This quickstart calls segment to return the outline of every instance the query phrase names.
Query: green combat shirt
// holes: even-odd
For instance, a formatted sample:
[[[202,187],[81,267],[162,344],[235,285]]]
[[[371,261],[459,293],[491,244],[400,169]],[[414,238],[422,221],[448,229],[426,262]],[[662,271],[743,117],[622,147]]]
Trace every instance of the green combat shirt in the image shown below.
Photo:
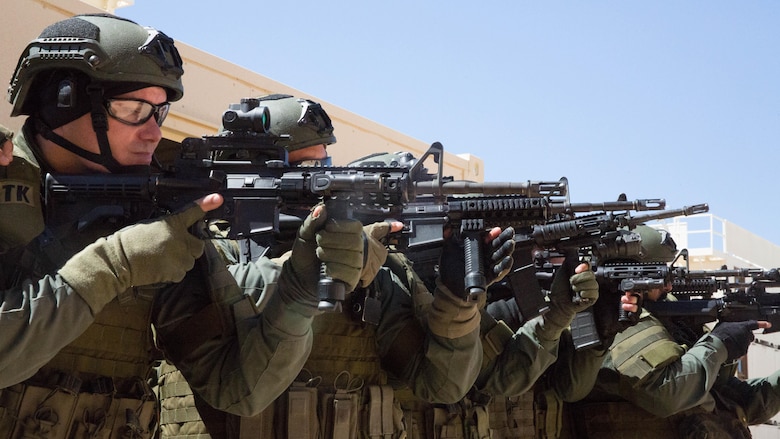
[[[476,383],[477,388],[492,395],[508,397],[517,396],[530,390],[543,377],[545,388],[554,390],[562,401],[581,400],[592,388],[603,360],[604,351],[593,348],[576,351],[569,329],[564,329],[559,340],[548,340],[538,335],[544,316],[538,316],[522,324],[512,335],[511,329],[504,325],[504,336],[495,338],[489,335],[498,324],[495,318],[486,312],[482,312],[481,333],[484,346],[495,346],[493,353],[486,349],[486,358]]]
[[[335,314],[321,314],[315,317],[313,328],[315,344],[306,366],[311,373],[321,374],[320,364],[329,370],[335,368],[333,361],[355,376],[363,378],[367,384],[375,380],[386,381],[388,377],[409,386],[418,398],[433,403],[452,403],[460,400],[472,386],[480,367],[482,347],[477,329],[458,337],[446,337],[438,335],[427,329],[428,313],[433,296],[415,274],[402,254],[391,252],[386,263],[378,272],[370,288],[375,293],[379,306],[379,318],[375,325],[358,322],[359,331],[352,332],[353,337],[344,337],[342,326],[356,318],[346,311]],[[235,247],[221,246],[227,261],[234,262],[239,259]],[[365,338],[374,344],[361,348],[357,338]],[[270,299],[252,294],[258,306]],[[326,383],[334,377],[326,374]],[[375,364],[357,366],[362,362]]]
[[[535,329],[542,317],[537,317],[522,325],[518,330],[497,347],[496,351],[501,351],[497,355],[483,364],[476,385],[478,389],[492,395],[501,396],[513,396],[521,394],[530,389],[547,368],[555,362],[558,356],[559,340],[544,340],[536,336]],[[481,331],[483,335],[497,323],[487,312],[483,311],[481,315]],[[512,331],[507,326],[506,331]]]
[[[392,400],[405,410],[421,411],[435,403],[455,403],[471,388],[483,359],[478,328],[459,337],[440,336],[427,329],[428,310],[434,298],[421,281],[413,275],[410,266],[401,262],[391,266],[389,261],[377,274],[370,287],[371,294],[378,300],[378,320],[373,324],[365,323],[350,313],[358,292],[348,294],[343,312],[318,314],[311,325],[314,338],[311,352],[303,368],[304,375],[317,378],[320,409],[329,405],[327,396],[344,377],[352,378],[341,384],[359,383],[351,390],[363,392],[371,386],[389,385],[397,392]],[[162,398],[162,437],[177,436],[182,431],[223,438],[222,430],[232,422],[218,414],[201,412],[202,419],[210,419],[209,432],[194,410],[195,404],[189,393],[169,389],[180,389],[182,383],[173,366],[165,365],[163,369]],[[287,415],[287,394],[283,396],[259,417],[273,417],[275,435],[283,435],[288,416],[294,416],[297,423],[306,423],[319,416],[317,423],[327,423],[330,417],[322,412],[299,409],[293,414]],[[247,291],[258,308],[263,308],[277,294],[272,290],[264,293]],[[236,247],[225,240],[217,240],[228,264],[237,261]],[[390,253],[392,261],[404,261],[403,255]]]
[[[203,340],[182,358],[180,366],[188,379],[211,405],[237,414],[251,415],[263,409],[295,378],[308,354],[312,338],[310,326],[313,312],[295,304],[285,303],[282,293],[288,284],[279,266],[266,260],[253,264],[230,267],[239,287],[225,288],[226,282],[209,290],[210,274],[201,269],[191,270],[180,284],[122,292],[104,292],[117,297],[102,309],[97,309],[69,286],[56,272],[62,264],[49,268],[42,276],[28,276],[26,270],[15,269],[22,256],[33,253],[35,262],[48,258],[31,244],[27,250],[18,248],[1,255],[0,280],[2,287],[0,310],[0,388],[8,387],[29,378],[42,368],[51,367],[52,361],[65,358],[69,361],[55,361],[58,370],[64,364],[90,365],[96,359],[122,366],[122,352],[100,353],[103,348],[121,351],[128,344],[134,349],[126,369],[118,366],[116,374],[125,379],[131,375],[148,378],[155,355],[150,342],[148,312],[138,319],[128,317],[146,309],[153,310],[151,318],[162,331],[198,315],[211,304],[222,305],[223,298],[213,294],[228,290],[253,291],[276,287],[278,299],[268,304],[264,313],[254,315],[247,313],[236,317],[234,330],[223,329],[213,332],[219,336]],[[30,187],[41,188],[40,167],[23,132],[14,139],[14,163],[30,163],[40,174],[26,173]],[[65,251],[73,254],[94,241],[94,237],[68,236],[63,238]],[[24,226],[43,220],[41,209],[35,208],[13,222],[3,222],[3,227]],[[129,343],[118,343],[94,334],[92,327],[98,323],[122,334]],[[88,361],[78,360],[83,353],[89,357]],[[111,309],[111,318],[100,317]]]
[[[727,400],[744,412],[744,423],[752,425],[764,422],[780,411],[780,370],[767,377],[742,381],[733,376],[724,376],[723,370],[729,370],[728,365],[723,366],[727,358],[726,346],[716,337],[706,334],[697,340],[690,348],[676,343],[661,321],[644,310],[638,324],[625,330],[617,335],[602,366],[594,391],[586,400],[601,401],[627,401],[658,417],[667,417],[694,408],[711,412],[716,408],[716,399]],[[632,354],[633,359],[623,360],[629,356],[617,350],[624,347],[628,349],[637,340],[646,340],[651,338],[672,347],[677,345],[678,351],[667,348],[653,350],[648,349]]]

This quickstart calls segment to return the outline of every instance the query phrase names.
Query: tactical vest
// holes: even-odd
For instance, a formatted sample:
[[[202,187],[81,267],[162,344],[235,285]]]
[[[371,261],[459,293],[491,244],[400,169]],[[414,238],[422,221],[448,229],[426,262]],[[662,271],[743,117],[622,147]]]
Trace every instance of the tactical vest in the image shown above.
[[[577,438],[626,439],[662,438],[667,439],[747,439],[751,437],[747,424],[731,411],[718,409],[712,413],[700,408],[693,408],[665,418],[658,417],[630,403],[622,402],[587,403],[579,402],[573,405],[575,427],[577,432]]]
[[[627,401],[596,402],[584,400],[568,405],[574,415],[570,419],[577,438],[631,439],[636,438],[695,439],[699,438],[722,439],[751,438],[744,413],[740,407],[730,404],[713,390],[716,403],[715,411],[711,412],[701,407],[695,407],[664,418],[654,415]],[[651,372],[678,360],[688,348],[675,341],[665,327],[654,317],[644,314],[636,326],[630,330],[618,335],[610,348],[613,366],[634,385],[641,385]],[[734,364],[722,366],[718,380],[724,380],[735,373]]]
[[[318,315],[312,323],[314,339],[312,350],[302,371],[286,392],[260,414],[252,417],[239,417],[220,412],[202,404],[175,367],[165,363],[160,369],[159,391],[162,409],[161,424],[162,436],[167,439],[229,439],[382,438],[435,439],[455,438],[474,439],[490,437],[487,399],[475,393],[457,404],[435,405],[416,398],[409,388],[394,381],[391,372],[407,364],[406,358],[422,346],[423,328],[410,324],[402,332],[384,360],[377,355],[376,327],[368,322],[374,318],[364,313],[381,292],[376,286],[365,291],[353,292],[343,309],[361,311]],[[433,299],[404,258],[391,252],[385,266],[400,279],[412,297],[416,313],[423,313]],[[509,328],[496,326],[489,337],[487,355],[497,355],[504,344],[500,337],[513,335]]]
[[[151,370],[153,355],[149,324],[149,317],[154,290],[137,288],[126,291],[105,306],[85,332],[63,349],[31,378],[22,383],[0,390],[0,437],[17,439],[21,437],[45,439],[98,438],[104,439],[124,437],[138,439],[150,438],[156,431],[158,414],[156,398],[147,382]],[[27,246],[16,263],[18,272],[34,277],[53,272],[75,253],[105,233],[101,231],[81,234],[74,230],[75,225],[71,224],[48,229]]]
[[[490,430],[492,439],[548,439],[568,438],[563,429],[564,405],[554,391],[548,389],[545,384],[546,380],[544,375],[537,380],[532,389],[520,395],[508,397],[495,395],[487,406]],[[513,331],[500,320],[490,331],[484,332],[483,339],[484,362],[490,361],[490,357],[499,355],[508,341],[513,336]],[[483,315],[483,321],[491,317]]]

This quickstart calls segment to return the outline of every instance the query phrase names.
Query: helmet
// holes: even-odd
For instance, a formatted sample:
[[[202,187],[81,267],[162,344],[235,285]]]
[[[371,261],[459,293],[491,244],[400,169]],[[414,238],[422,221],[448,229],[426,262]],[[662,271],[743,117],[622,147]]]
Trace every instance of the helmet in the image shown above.
[[[268,131],[273,134],[281,137],[277,144],[286,148],[288,152],[320,144],[330,145],[336,142],[336,138],[333,133],[334,129],[330,118],[320,104],[310,100],[283,94],[273,94],[259,97],[259,105],[267,107],[270,115],[270,123]]]
[[[642,261],[655,262],[672,262],[677,254],[677,248],[674,240],[667,230],[658,229],[645,225],[639,225],[633,230],[641,236],[641,245],[640,258]]]
[[[107,115],[104,105],[107,98],[151,86],[159,86],[166,90],[168,102],[180,100],[184,92],[181,77],[183,73],[182,61],[172,39],[155,29],[143,27],[132,21],[107,14],[77,15],[46,27],[38,38],[29,43],[19,60],[7,92],[7,101],[12,104],[11,116],[30,115],[35,130],[46,139],[81,157],[104,166],[111,172],[122,172],[130,170],[116,161],[109,146]],[[73,121],[90,112],[92,116],[92,127],[96,135],[100,150],[99,154],[88,151],[55,133],[53,129]]]
[[[11,116],[31,114],[37,110],[39,97],[33,95],[34,86],[40,86],[50,79],[46,77],[55,70],[67,70],[80,72],[90,79],[90,83],[113,88],[122,84],[136,84],[135,89],[150,86],[159,86],[166,89],[169,101],[178,101],[184,93],[181,78],[183,72],[182,61],[172,39],[157,30],[139,25],[133,21],[107,14],[89,15],[80,15],[57,22],[45,28],[38,38],[29,43],[20,58],[8,89],[7,99],[13,106]],[[133,91],[132,87],[115,94]]]

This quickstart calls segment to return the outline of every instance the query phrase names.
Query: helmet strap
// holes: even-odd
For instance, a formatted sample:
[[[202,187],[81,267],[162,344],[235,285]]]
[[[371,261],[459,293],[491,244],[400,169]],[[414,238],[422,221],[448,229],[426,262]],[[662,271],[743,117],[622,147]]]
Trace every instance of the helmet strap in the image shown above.
[[[104,91],[102,85],[90,84],[87,87],[87,93],[90,99],[91,105],[91,112],[92,126],[97,138],[100,151],[100,161],[95,162],[105,166],[111,173],[119,173],[122,169],[122,165],[116,161],[112,154],[107,134],[108,128],[107,112],[103,106],[103,101]]]
[[[46,139],[71,152],[85,159],[102,165],[102,160],[101,155],[90,152],[78,146],[61,136],[55,133],[51,128],[38,118],[34,118],[33,122],[35,132]]]
[[[99,85],[89,84],[87,88],[87,93],[90,98],[92,126],[98,142],[100,153],[98,154],[88,151],[57,134],[44,122],[36,117],[34,121],[35,131],[40,134],[46,139],[71,152],[87,160],[105,167],[110,173],[148,172],[149,166],[142,165],[134,166],[123,166],[114,158],[111,151],[107,133],[108,129],[107,113],[103,106],[103,88]]]

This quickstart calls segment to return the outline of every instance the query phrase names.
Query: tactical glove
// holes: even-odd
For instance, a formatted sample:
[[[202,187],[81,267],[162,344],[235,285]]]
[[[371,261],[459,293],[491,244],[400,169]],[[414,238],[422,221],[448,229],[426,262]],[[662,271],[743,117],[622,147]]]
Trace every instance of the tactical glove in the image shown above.
[[[542,316],[537,335],[541,338],[551,341],[559,339],[563,330],[569,326],[577,313],[586,309],[594,304],[599,296],[598,283],[594,272],[589,269],[569,276],[565,267],[569,264],[565,264],[557,270],[551,286],[549,311]]]
[[[361,272],[359,286],[364,287],[368,286],[373,280],[387,259],[388,251],[386,246],[382,241],[391,231],[391,223],[386,221],[363,226],[363,230],[365,239],[365,247],[363,268]]]
[[[95,313],[120,293],[134,286],[140,286],[181,281],[187,272],[193,268],[196,259],[204,252],[204,242],[190,233],[188,228],[205,216],[203,211],[198,205],[194,204],[175,214],[151,221],[142,222],[122,229],[105,238],[101,238],[74,255],[58,272],[72,288],[86,300]]]
[[[352,291],[359,281],[363,267],[363,225],[357,220],[328,220],[325,206],[321,204],[313,209],[311,213],[304,221],[293,244],[292,251],[282,270],[282,276],[290,287],[282,291],[286,303],[293,302],[316,308],[319,301],[317,294],[321,263],[325,264],[325,275],[345,283],[347,292]]]
[[[436,282],[436,288],[428,316],[428,327],[432,333],[445,338],[458,338],[470,333],[479,327],[479,308],[484,304],[485,294],[476,301],[467,300],[467,294],[465,290],[465,256],[462,243],[458,244],[452,236],[445,237],[440,263],[439,276]],[[511,269],[513,262],[512,255],[514,251],[514,230],[510,227],[501,232],[499,236],[488,243],[483,243],[483,265],[488,286],[502,279]]]
[[[710,334],[723,342],[727,349],[728,353],[728,362],[731,362],[747,354],[750,343],[755,339],[753,331],[759,328],[758,322],[755,320],[741,322],[720,322],[713,328]]]
[[[512,227],[508,227],[501,232],[499,236],[488,243],[482,243],[482,265],[486,280],[486,287],[506,277],[512,267],[513,261],[512,255],[514,251],[514,231]],[[445,237],[439,264],[439,272],[440,282],[455,296],[465,300],[468,299],[465,284],[465,255],[463,242],[453,237]]]

